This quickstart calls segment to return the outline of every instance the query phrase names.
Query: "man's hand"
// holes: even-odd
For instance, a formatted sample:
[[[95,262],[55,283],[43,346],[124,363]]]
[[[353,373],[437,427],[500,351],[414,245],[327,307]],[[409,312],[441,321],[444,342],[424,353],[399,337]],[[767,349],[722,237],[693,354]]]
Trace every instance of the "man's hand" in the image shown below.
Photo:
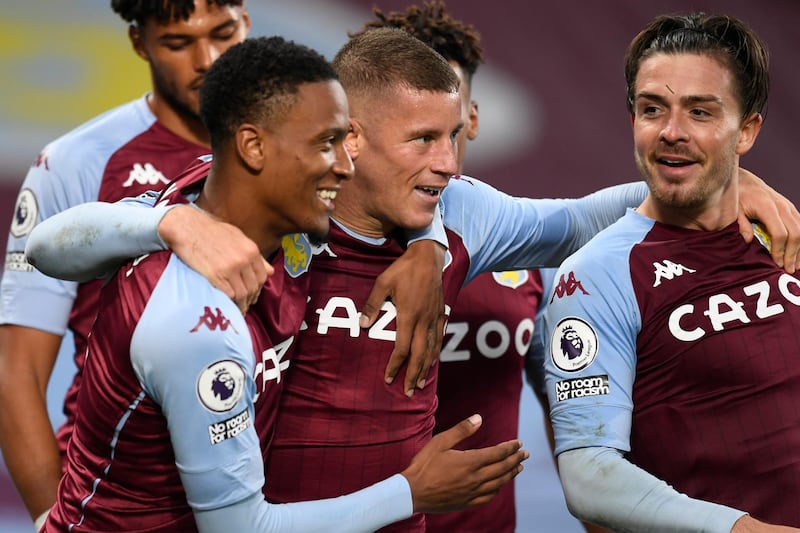
[[[748,515],[744,515],[740,519],[736,521],[730,533],[780,533],[799,532],[800,530],[793,527],[767,524],[754,519]]]
[[[165,214],[158,227],[159,234],[170,249],[189,266],[207,278],[213,286],[221,290],[233,300],[243,313],[256,301],[266,280],[275,270],[262,256],[256,244],[235,226],[221,221],[195,207],[188,205],[181,205],[172,209]]]
[[[739,220],[740,232],[748,243],[754,238],[754,232],[750,221],[758,220],[771,237],[771,254],[777,265],[792,273],[800,269],[800,214],[792,202],[769,186],[762,180],[750,172],[739,168]]]
[[[402,473],[409,482],[412,494],[414,512],[446,512],[489,502],[503,486],[523,470],[521,463],[529,457],[529,452],[521,449],[522,443],[518,440],[507,441],[492,447],[464,451],[453,449],[456,444],[475,433],[483,422],[479,415],[474,415],[451,428],[437,435],[413,458],[409,467]]]
[[[439,356],[444,328],[444,310],[442,282],[442,271],[444,266],[445,248],[431,240],[422,240],[411,244],[403,255],[399,258],[379,276],[361,312],[360,327],[367,328],[373,324],[383,304],[389,297],[397,309],[395,346],[386,368],[385,383],[392,383],[400,368],[410,354],[404,382],[404,389],[409,397],[413,395],[414,387],[423,388],[430,368]]]

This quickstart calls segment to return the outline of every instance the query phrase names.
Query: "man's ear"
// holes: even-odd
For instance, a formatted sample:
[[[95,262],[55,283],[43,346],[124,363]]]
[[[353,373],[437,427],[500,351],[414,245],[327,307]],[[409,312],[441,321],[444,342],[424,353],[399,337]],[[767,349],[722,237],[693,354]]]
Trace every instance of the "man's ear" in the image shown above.
[[[149,56],[144,45],[142,33],[141,29],[136,24],[130,24],[128,30],[128,35],[133,49],[137,55],[146,61],[149,61]]]
[[[357,120],[349,118],[350,128],[344,140],[344,144],[353,162],[357,159],[359,152],[359,148],[364,139],[363,134],[363,130]]]
[[[751,149],[760,131],[764,119],[760,113],[753,113],[750,117],[743,122],[740,133],[739,139],[737,143],[736,152],[739,155],[743,155]]]
[[[238,155],[246,166],[252,173],[257,174],[261,172],[265,165],[265,138],[266,132],[252,124],[244,123],[237,129],[235,137],[236,149]]]
[[[475,100],[471,100],[470,105],[468,122],[466,126],[467,130],[467,139],[472,140],[476,139],[478,135],[479,125],[478,108],[478,104]]]

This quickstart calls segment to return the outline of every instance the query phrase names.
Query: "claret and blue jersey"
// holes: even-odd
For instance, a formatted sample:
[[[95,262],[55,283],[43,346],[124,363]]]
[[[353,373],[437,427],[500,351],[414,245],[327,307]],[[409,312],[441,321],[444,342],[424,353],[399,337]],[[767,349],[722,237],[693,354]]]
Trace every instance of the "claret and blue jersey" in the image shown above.
[[[777,267],[766,250],[758,241],[746,245],[735,223],[719,231],[704,232],[663,225],[632,211],[561,265],[544,319],[548,344],[547,387],[556,439],[556,453],[593,446],[606,446],[624,451],[630,461],[693,498],[708,500],[751,512],[754,516],[775,523],[800,525],[800,507],[791,504],[800,494],[800,411],[796,407],[800,391],[800,366],[796,360],[800,345],[800,280]]]

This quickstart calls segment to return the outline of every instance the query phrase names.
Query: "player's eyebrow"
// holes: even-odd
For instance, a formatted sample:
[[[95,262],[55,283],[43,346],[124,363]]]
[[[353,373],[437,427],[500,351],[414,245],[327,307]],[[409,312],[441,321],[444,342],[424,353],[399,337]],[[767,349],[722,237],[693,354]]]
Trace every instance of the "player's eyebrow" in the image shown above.
[[[689,95],[680,97],[680,101],[683,105],[687,105],[703,103],[715,103],[719,105],[723,105],[723,102],[721,98],[715,95],[710,94],[708,95]],[[647,92],[641,92],[636,95],[635,100],[645,99],[653,101],[660,104],[666,105],[667,103],[665,98],[659,94]]]

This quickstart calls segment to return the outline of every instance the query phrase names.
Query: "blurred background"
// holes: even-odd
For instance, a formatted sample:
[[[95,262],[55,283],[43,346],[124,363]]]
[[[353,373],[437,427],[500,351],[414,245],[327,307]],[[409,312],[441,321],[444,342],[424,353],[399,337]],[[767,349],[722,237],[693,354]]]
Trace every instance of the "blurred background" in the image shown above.
[[[800,68],[797,55],[800,50],[800,0],[560,0],[556,2],[448,0],[452,15],[475,25],[481,33],[486,59],[473,82],[473,94],[480,106],[480,135],[468,149],[465,170],[512,194],[539,197],[561,197],[582,195],[607,185],[639,179],[633,163],[630,119],[626,112],[622,59],[628,42],[656,14],[693,10],[736,15],[751,25],[767,43],[771,52],[772,87],[765,125],[753,150],[741,162],[795,202],[800,201],[800,187],[793,164],[800,146]],[[0,191],[0,229],[9,225],[17,192],[27,170],[46,143],[101,112],[142,95],[150,87],[146,64],[131,51],[125,23],[111,11],[109,0],[28,0],[0,5]],[[385,10],[403,9],[415,0],[247,0],[253,23],[252,36],[280,34],[313,47],[330,58],[347,39],[347,32],[358,30],[371,15],[372,5]],[[518,479],[519,532],[568,533],[582,531],[567,513],[543,433],[541,412],[527,388],[522,401],[521,437],[533,455]],[[0,462],[0,533],[32,532],[32,525]],[[53,424],[61,422],[60,403],[72,368],[68,357],[60,357],[49,391]]]

